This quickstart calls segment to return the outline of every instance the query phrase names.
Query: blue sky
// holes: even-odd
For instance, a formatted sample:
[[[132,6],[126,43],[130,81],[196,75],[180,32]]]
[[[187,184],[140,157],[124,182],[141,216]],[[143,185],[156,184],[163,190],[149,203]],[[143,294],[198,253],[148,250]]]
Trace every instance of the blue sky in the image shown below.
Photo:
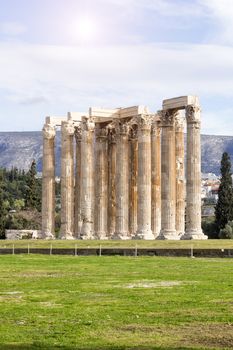
[[[141,104],[147,105],[153,113],[161,108],[162,99],[188,94],[199,95],[202,107],[202,133],[211,134],[233,135],[233,0],[89,0],[84,1],[72,0],[0,0],[0,131],[41,130],[46,115],[64,116],[69,111],[87,111],[89,106],[112,108]]]

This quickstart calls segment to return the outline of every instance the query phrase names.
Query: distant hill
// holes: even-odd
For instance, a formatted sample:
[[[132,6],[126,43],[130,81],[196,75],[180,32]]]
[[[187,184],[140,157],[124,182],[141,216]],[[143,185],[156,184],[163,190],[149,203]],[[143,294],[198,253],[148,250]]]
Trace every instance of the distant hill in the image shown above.
[[[42,172],[42,134],[39,132],[0,132],[0,167],[10,168],[16,166],[21,169],[28,169],[33,159],[35,159],[37,163],[38,172]],[[223,151],[227,151],[230,155],[233,162],[233,136],[201,135],[202,151],[202,172],[206,173],[211,172],[219,175],[220,162]],[[56,174],[60,175],[60,167],[59,162],[61,150],[61,145],[60,132],[58,132],[56,138],[56,160]]]
[[[40,131],[36,131],[34,132],[0,132],[0,167],[4,167],[9,169],[15,166],[21,169],[28,170],[34,158],[37,164],[37,168],[38,172],[42,172],[43,139]],[[56,153],[55,155],[57,159],[56,162],[56,173],[60,175],[60,170],[59,161],[61,148],[60,141],[60,132],[58,132],[56,138]]]

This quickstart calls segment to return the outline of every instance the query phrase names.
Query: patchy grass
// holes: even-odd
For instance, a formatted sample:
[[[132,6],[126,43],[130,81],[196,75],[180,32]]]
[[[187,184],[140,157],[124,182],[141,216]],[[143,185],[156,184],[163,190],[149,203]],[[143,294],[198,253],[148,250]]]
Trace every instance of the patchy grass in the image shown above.
[[[232,349],[233,339],[233,301],[232,297],[233,281],[232,273],[233,263],[232,259],[200,259],[149,257],[74,257],[66,256],[19,255],[15,256],[0,256],[0,301],[1,305],[0,350],[34,350],[38,349],[51,350],[60,349],[69,350],[73,349],[88,350],[127,350],[204,349]]]
[[[113,248],[120,248],[135,247],[135,246],[143,248],[179,248],[183,249],[193,247],[193,248],[212,249],[214,248],[219,249],[233,249],[233,240],[214,240],[172,241],[165,241],[155,240],[151,241],[141,240],[128,240],[124,241],[118,240],[106,240],[102,241],[98,240],[57,240],[4,240],[0,241],[0,248],[12,248],[14,243],[15,248],[27,248],[29,244],[30,248],[50,248],[51,244],[53,248],[74,248],[76,244],[78,248],[99,248],[101,244],[102,248],[106,247]]]

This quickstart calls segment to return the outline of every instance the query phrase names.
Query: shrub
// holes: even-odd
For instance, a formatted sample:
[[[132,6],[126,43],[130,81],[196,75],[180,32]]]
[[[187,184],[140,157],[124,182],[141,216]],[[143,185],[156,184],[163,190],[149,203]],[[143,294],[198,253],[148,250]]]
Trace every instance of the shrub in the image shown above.
[[[218,239],[219,237],[218,235],[219,233],[217,225],[214,220],[215,219],[208,219],[203,221],[202,222],[202,229],[205,235],[207,235],[209,239]]]
[[[231,222],[230,222],[226,224],[224,228],[220,230],[219,237],[221,239],[233,239],[233,223]]]

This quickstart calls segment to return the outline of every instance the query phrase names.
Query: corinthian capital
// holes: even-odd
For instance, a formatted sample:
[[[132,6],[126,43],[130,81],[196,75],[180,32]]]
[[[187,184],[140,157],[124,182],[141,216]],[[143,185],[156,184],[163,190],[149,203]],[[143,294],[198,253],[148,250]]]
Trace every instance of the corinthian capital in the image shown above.
[[[116,134],[115,129],[111,128],[113,129],[109,129],[109,132],[108,137],[109,143],[116,143]]]
[[[51,124],[48,124],[46,123],[43,128],[42,133],[43,131],[43,137],[46,139],[53,139],[55,137],[56,133],[55,127]]]
[[[186,108],[186,118],[188,123],[198,123],[199,125],[200,121],[200,113],[201,111],[199,106],[193,105],[188,105]]]
[[[129,136],[130,140],[136,140],[138,135],[137,135],[138,133],[137,126],[135,125],[130,128]]]
[[[167,110],[163,110],[159,112],[160,117],[161,121],[163,127],[170,126],[174,126],[176,116],[178,115],[179,111],[176,109],[171,109]]]
[[[76,142],[80,142],[82,138],[82,129],[81,124],[79,124],[75,126],[75,136]]]
[[[70,136],[74,135],[74,126],[73,122],[69,120],[70,121],[66,121],[62,122],[62,126],[61,130],[63,135],[66,136]]]
[[[93,132],[95,127],[95,123],[93,119],[94,118],[83,117],[82,128],[83,131],[91,131]]]
[[[138,121],[138,128],[142,130],[150,130],[153,119],[154,118],[150,115],[141,115],[137,117]]]
[[[108,134],[108,129],[105,127],[101,127],[99,126],[95,128],[95,134],[97,138],[107,138]]]
[[[127,122],[122,121],[118,120],[116,120],[114,121],[115,125],[115,129],[117,134],[124,134],[128,135],[129,134],[130,126]]]

